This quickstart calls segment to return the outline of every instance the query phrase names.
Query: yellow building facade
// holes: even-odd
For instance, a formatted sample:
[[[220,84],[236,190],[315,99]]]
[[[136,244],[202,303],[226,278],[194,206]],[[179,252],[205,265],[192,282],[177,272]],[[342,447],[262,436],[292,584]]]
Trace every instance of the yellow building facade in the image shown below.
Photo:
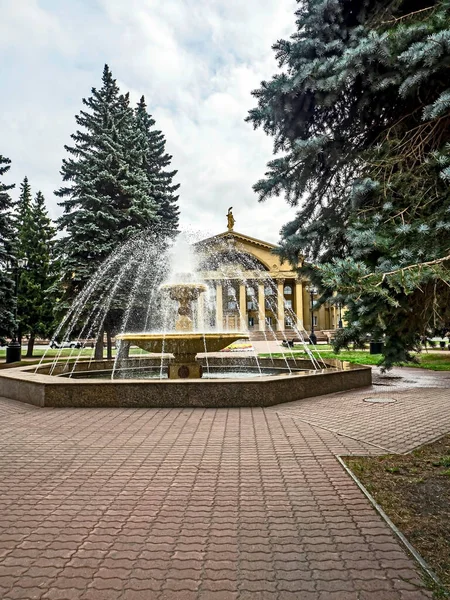
[[[215,312],[213,325],[219,330],[282,331],[293,334],[295,330],[311,332],[312,320],[317,331],[331,331],[338,326],[338,311],[334,305],[324,305],[312,313],[311,308],[311,288],[307,279],[298,276],[289,263],[281,261],[274,251],[277,246],[233,230],[235,222],[230,210],[228,214],[228,230],[197,243],[196,250],[202,256],[201,265],[201,273],[203,278],[214,291]]]

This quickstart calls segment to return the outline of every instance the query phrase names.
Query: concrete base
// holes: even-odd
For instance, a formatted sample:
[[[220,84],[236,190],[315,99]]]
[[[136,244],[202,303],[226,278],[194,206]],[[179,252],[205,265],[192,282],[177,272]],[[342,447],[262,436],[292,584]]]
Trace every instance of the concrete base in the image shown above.
[[[316,371],[305,370],[289,374],[242,379],[209,379],[129,380],[77,379],[54,376],[69,372],[74,367],[65,363],[56,366],[53,375],[49,375],[50,365],[41,365],[35,373],[36,366],[19,367],[0,371],[0,396],[40,406],[65,407],[222,407],[266,406],[372,385],[371,368],[329,359],[326,362],[329,368]],[[80,361],[75,366],[76,372],[107,370],[112,369],[113,361]],[[234,358],[215,359],[209,358],[208,366],[255,366],[254,360]],[[260,363],[262,367],[286,369],[286,361],[282,359],[261,359]],[[312,365],[308,359],[289,363],[292,369],[311,369]],[[130,368],[143,366],[144,359],[129,359],[125,367]],[[152,358],[145,361],[148,367],[160,367],[160,360]]]
[[[202,377],[203,370],[202,366],[200,362],[191,362],[193,363],[179,364],[177,363],[169,364],[168,371],[168,375],[169,379],[198,379]]]

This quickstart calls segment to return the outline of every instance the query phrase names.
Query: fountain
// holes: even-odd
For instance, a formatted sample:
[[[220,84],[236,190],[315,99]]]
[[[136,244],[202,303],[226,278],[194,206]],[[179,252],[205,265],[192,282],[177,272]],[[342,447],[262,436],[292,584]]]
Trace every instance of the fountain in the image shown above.
[[[248,334],[241,332],[224,332],[220,333],[204,332],[193,332],[192,308],[192,302],[196,301],[207,289],[205,285],[200,283],[179,283],[162,285],[161,290],[167,290],[171,299],[179,303],[177,319],[175,325],[175,332],[167,333],[146,333],[136,334],[126,333],[115,336],[122,344],[126,344],[126,349],[122,350],[123,354],[128,356],[129,345],[134,344],[147,352],[156,353],[167,352],[174,354],[174,361],[168,366],[168,375],[170,379],[185,378],[202,378],[203,370],[201,363],[196,360],[196,355],[202,351],[216,352],[221,350],[239,339],[248,339]]]
[[[266,307],[277,320],[278,282],[268,276],[267,268],[241,249],[230,234],[216,238],[212,247],[210,238],[201,243],[181,235],[174,241],[166,235],[150,232],[136,237],[119,248],[104,262],[76,299],[55,333],[53,337],[80,341],[84,348],[58,352],[53,360],[45,356],[38,365],[0,370],[0,395],[40,406],[208,407],[267,406],[371,384],[371,368],[332,360],[322,360],[307,344],[307,335],[286,301],[280,318],[292,324],[292,333],[301,340],[305,355],[299,358],[290,349],[280,358],[273,356],[262,358],[254,351],[236,356],[227,352],[212,356],[238,340],[252,340],[253,334],[248,330],[249,321],[240,309],[250,303],[255,314],[264,319]],[[113,335],[118,349],[114,358],[95,360],[93,346],[87,356],[92,339],[103,342],[104,327],[110,327],[109,340]],[[257,332],[267,341],[276,339],[276,332],[284,334],[278,320],[273,325],[269,322]],[[225,299],[217,294],[217,288],[226,291]]]

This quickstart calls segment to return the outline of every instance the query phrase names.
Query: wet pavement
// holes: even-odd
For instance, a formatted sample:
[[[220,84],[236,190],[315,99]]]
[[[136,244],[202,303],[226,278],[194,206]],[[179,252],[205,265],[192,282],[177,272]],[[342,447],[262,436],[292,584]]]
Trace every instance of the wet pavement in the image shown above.
[[[0,599],[5,600],[144,600],[185,599],[356,600],[417,600],[432,597],[424,588],[416,565],[338,462],[335,456],[405,452],[450,431],[450,373],[395,368],[388,376],[375,372],[373,387],[324,396],[262,409],[43,409],[0,398]],[[388,404],[364,402],[372,397],[395,399]]]

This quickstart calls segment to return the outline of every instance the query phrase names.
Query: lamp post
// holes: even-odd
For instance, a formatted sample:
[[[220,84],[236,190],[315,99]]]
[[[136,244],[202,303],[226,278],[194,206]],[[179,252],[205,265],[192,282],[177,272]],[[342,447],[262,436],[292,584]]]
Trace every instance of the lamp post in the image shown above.
[[[317,341],[317,338],[314,331],[314,309],[313,311],[314,303],[314,295],[317,294],[317,290],[313,287],[310,287],[309,289],[311,305],[311,332],[309,338],[310,344],[315,345],[316,345]]]
[[[342,315],[342,304],[340,303],[338,304],[339,310],[339,315],[338,328],[343,328]]]
[[[13,268],[15,276],[15,307],[14,312],[15,328],[11,342],[7,345],[6,352],[6,363],[17,362],[21,360],[21,345],[17,338],[18,338],[18,324],[17,320],[18,314],[18,294],[19,274],[20,270],[24,268],[27,263],[26,259],[18,259],[15,263]]]

